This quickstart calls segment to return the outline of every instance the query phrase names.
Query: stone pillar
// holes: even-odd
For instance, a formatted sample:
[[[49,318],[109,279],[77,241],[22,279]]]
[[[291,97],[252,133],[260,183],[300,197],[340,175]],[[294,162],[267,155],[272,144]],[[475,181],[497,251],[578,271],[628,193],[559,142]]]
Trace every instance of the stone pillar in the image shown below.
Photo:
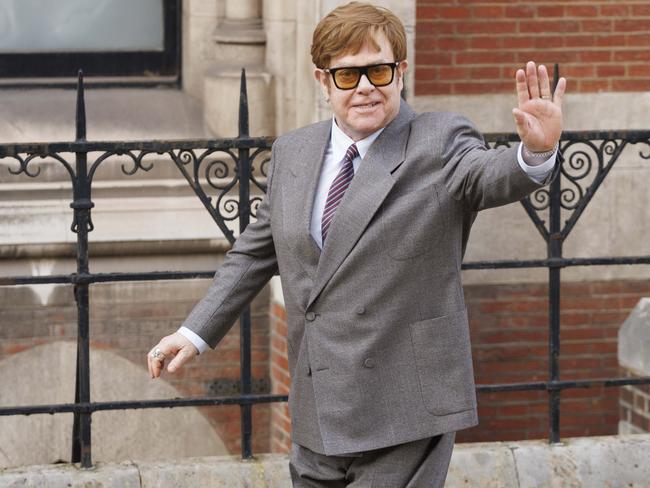
[[[204,121],[209,132],[217,137],[232,137],[237,135],[241,68],[246,68],[250,119],[250,134],[257,136],[273,135],[273,105],[274,99],[272,78],[265,68],[265,58],[266,38],[262,18],[261,0],[225,0],[225,16],[216,27],[213,37],[216,46],[214,62],[206,69],[204,85]]]
[[[619,331],[618,342],[618,359],[623,375],[633,378],[650,376],[650,298],[642,298],[625,321]],[[620,411],[619,422],[619,434],[650,433],[650,384],[645,385],[629,385],[621,387],[619,402]]]

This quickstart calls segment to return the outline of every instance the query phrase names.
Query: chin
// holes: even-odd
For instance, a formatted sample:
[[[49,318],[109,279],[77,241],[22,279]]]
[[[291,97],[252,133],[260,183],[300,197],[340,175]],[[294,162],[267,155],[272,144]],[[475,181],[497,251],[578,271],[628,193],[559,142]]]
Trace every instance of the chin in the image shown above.
[[[357,120],[352,126],[355,131],[361,133],[365,133],[367,136],[385,126],[383,118],[377,118],[373,117],[373,118],[362,120]]]

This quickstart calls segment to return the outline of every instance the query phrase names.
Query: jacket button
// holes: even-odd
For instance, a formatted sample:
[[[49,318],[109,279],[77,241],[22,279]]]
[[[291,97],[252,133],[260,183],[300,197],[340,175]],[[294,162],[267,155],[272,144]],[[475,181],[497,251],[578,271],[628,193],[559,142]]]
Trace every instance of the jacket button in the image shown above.
[[[356,314],[361,315],[365,314],[366,311],[365,308],[366,307],[360,306],[356,308]]]
[[[307,312],[306,317],[307,320],[310,321],[314,321],[316,317],[316,314],[313,312]]]
[[[363,365],[367,368],[374,368],[375,366],[375,362],[373,358],[367,358],[366,360],[365,358]]]

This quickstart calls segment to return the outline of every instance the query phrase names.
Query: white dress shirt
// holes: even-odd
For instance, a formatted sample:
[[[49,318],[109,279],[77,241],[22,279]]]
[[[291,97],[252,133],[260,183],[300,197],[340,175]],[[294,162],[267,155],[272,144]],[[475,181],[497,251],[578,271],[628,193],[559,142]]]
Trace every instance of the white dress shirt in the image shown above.
[[[331,138],[326,150],[319,180],[314,199],[310,228],[310,235],[322,250],[321,222],[329,188],[342,167],[343,159],[349,146],[355,142],[340,129],[333,116],[332,123]],[[520,167],[534,182],[541,183],[549,176],[553,169],[557,150],[544,163],[537,165],[529,165],[524,160],[522,152],[523,143],[520,143],[517,154]],[[382,128],[363,139],[356,142],[356,146],[359,154],[353,161],[353,165],[355,172],[372,144],[385,128]],[[178,332],[192,342],[198,350],[199,354],[210,348],[208,344],[198,335],[186,327],[180,327]]]

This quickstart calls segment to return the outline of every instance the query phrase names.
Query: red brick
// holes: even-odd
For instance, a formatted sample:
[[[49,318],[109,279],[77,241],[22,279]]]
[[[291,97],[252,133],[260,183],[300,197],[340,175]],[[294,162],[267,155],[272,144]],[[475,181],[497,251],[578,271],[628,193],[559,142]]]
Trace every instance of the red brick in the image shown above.
[[[557,5],[545,5],[537,7],[537,12],[538,18],[553,17],[563,17],[565,14],[565,7]]]
[[[435,49],[437,46],[437,41],[438,37],[435,35],[427,35],[422,33],[418,30],[415,41],[416,58],[421,50],[426,50]]]
[[[472,16],[475,18],[484,18],[490,20],[503,17],[505,13],[506,9],[502,6],[493,5],[495,6],[474,6],[472,9]],[[511,16],[506,14],[506,16],[511,17]]]
[[[494,302],[481,304],[481,312],[488,313],[503,312],[507,311],[512,312],[525,312],[546,311],[548,308],[548,303],[540,300],[519,300],[521,301],[509,302]]]
[[[418,22],[416,27],[418,35],[432,35],[451,34],[455,33],[455,29],[456,25],[455,23],[436,21],[429,21],[427,22]]]
[[[470,48],[479,50],[484,49],[496,49],[500,48],[501,44],[501,40],[499,37],[491,36],[481,36],[477,37],[470,38]]]
[[[465,7],[440,7],[440,17],[446,19],[452,19],[456,20],[461,19],[466,19],[470,17],[470,9]]]
[[[620,30],[614,27],[613,28],[614,23],[610,20],[602,19],[596,20],[583,20],[579,22],[580,30],[583,32],[591,32],[600,34],[610,32],[613,30],[618,31]]]
[[[510,63],[514,63],[516,58],[514,53],[500,52],[487,52],[483,53],[458,53],[456,56],[456,64],[489,64]]]
[[[624,79],[620,80],[612,80],[612,88],[616,91],[650,91],[650,79],[644,80],[627,80]]]
[[[281,305],[277,303],[273,303],[272,307],[273,313],[274,316],[283,321],[286,322],[287,319],[286,312],[285,308]]]
[[[492,21],[488,22],[466,22],[457,25],[457,32],[463,34],[479,34],[490,33],[494,34],[511,33],[516,32],[517,26],[516,22]]]
[[[505,16],[510,18],[521,19],[531,18],[535,17],[536,13],[536,8],[532,6],[524,5],[520,5],[516,6],[507,6],[505,9]]]
[[[454,84],[453,89],[455,94],[477,94],[496,93],[500,93],[509,89],[512,89],[512,82],[494,82],[490,81],[485,83],[477,82],[458,82]]]
[[[441,15],[441,8],[434,6],[424,6],[420,4],[423,2],[418,2],[416,9],[416,17],[419,22],[426,19],[438,19]]]
[[[438,79],[443,80],[453,80],[464,79],[470,76],[470,68],[462,67],[457,67],[449,66],[447,67],[440,67],[438,71]]]
[[[645,4],[640,4],[638,5],[631,5],[632,12],[632,16],[636,17],[639,16],[650,16],[650,5]]]
[[[589,324],[591,316],[590,314],[579,311],[575,312],[566,312],[562,311],[560,317],[560,321],[563,326],[569,326]],[[576,67],[565,67],[562,72],[563,76],[575,77],[580,76],[591,76],[594,72],[593,67],[587,67],[580,66]]]
[[[575,21],[569,21],[559,20],[557,21],[522,21],[519,25],[519,32],[528,34],[533,33],[543,34],[556,32],[559,33],[568,33],[576,31]]]
[[[604,337],[603,330],[599,328],[576,328],[566,329],[561,331],[561,337],[562,343],[569,343],[568,341],[582,340],[601,339]]]
[[[530,49],[537,45],[538,38],[533,36],[502,36],[501,40],[503,48],[508,49]]]
[[[595,45],[598,47],[614,47],[625,46],[629,44],[628,37],[624,35],[618,35],[612,34],[600,35],[597,33],[595,33]]]
[[[602,77],[619,77],[625,75],[625,66],[619,65],[598,65],[597,68],[597,76]]]
[[[596,37],[593,35],[574,35],[572,36],[566,36],[564,39],[565,45],[568,47],[593,47],[596,43]]]
[[[496,79],[500,78],[501,70],[497,67],[479,67],[475,68],[470,68],[470,78],[480,80],[489,79]]]
[[[438,45],[441,50],[446,51],[458,51],[466,49],[469,45],[469,39],[465,37],[440,37],[438,40]]]
[[[566,7],[566,12],[565,16],[574,17],[593,17],[598,16],[598,10],[597,6],[593,5],[570,5]]]
[[[629,13],[629,6],[624,4],[622,3],[614,3],[600,6],[600,15],[604,17],[626,17]]]
[[[416,95],[436,95],[451,94],[453,90],[453,83],[432,82],[428,81],[428,82],[421,81],[423,82],[416,83],[415,92]]]
[[[287,343],[286,338],[278,337],[279,336],[274,336],[271,340],[271,344],[273,349],[279,353],[283,355],[287,355]]]
[[[549,50],[555,48],[564,47],[569,37],[563,36],[538,36],[535,40],[535,48],[542,50]]]
[[[614,21],[614,30],[620,32],[648,32],[650,29],[650,19],[627,19],[623,20],[618,20]]]
[[[421,65],[447,65],[451,64],[451,56],[449,53],[441,52],[430,52],[424,52],[418,55],[417,63]],[[425,69],[421,67],[417,69],[420,70]],[[435,72],[431,74],[435,77]]]
[[[646,64],[640,65],[627,65],[627,75],[631,77],[646,77],[650,78],[650,65]]]

